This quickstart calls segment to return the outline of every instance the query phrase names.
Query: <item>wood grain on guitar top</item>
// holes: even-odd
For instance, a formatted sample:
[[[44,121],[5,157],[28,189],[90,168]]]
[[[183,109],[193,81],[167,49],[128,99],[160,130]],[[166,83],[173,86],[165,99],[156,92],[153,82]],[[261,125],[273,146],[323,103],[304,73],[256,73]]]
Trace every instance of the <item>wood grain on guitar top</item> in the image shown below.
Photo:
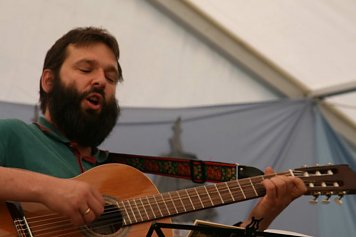
[[[102,165],[88,171],[72,179],[80,180],[89,183],[96,188],[103,194],[111,197],[115,197],[118,201],[133,198],[155,194],[159,193],[152,181],[141,172],[136,169],[126,165],[118,164],[110,164],[106,165]],[[37,203],[21,203],[23,209],[30,226],[30,230],[34,232],[34,237],[36,237],[36,232],[42,237],[57,236],[51,232],[46,233],[46,230],[54,231],[57,229],[61,229],[65,231],[66,228],[57,227],[58,223],[50,221],[51,218],[42,219],[40,226],[35,226],[38,221],[36,218],[48,215],[56,215],[42,205]],[[69,226],[68,233],[58,232],[60,236],[105,236],[130,237],[145,236],[151,225],[150,221],[124,227],[114,234],[103,235],[86,233],[85,235],[78,227]],[[0,237],[18,236],[13,221],[4,204],[0,202]],[[166,236],[172,236],[172,230],[162,230]],[[165,218],[158,220],[162,222],[170,223],[170,218]],[[66,223],[61,225],[71,225],[67,219]],[[76,231],[72,231],[74,227]],[[33,223],[30,222],[34,219]]]

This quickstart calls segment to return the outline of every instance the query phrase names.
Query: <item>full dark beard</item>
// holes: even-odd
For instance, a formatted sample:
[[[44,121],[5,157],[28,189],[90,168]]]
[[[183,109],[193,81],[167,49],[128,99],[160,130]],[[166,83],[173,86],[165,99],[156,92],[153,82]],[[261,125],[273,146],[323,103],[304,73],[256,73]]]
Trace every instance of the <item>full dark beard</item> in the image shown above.
[[[58,78],[54,83],[53,90],[51,91],[48,106],[49,111],[51,115],[51,118],[55,124],[66,136],[70,140],[77,143],[82,146],[86,146],[95,147],[101,144],[110,133],[114,127],[120,113],[120,109],[115,98],[112,98],[108,101],[103,101],[101,112],[89,110],[83,111],[85,110],[81,107],[81,103],[90,93],[95,92],[101,94],[105,98],[104,93],[102,89],[93,88],[89,91],[79,94],[79,93],[73,84],[67,87],[62,84]]]

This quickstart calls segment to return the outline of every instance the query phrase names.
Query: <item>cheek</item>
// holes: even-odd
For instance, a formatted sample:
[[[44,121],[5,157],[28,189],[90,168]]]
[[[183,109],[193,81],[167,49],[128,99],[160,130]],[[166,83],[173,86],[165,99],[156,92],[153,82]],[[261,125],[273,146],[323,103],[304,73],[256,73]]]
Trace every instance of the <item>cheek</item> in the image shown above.
[[[73,70],[66,70],[62,69],[60,73],[60,78],[63,84],[67,86],[71,86],[75,88],[79,91],[82,91],[86,89],[89,85],[89,80],[88,80],[84,77]]]
[[[106,90],[106,95],[107,99],[111,98],[111,97],[115,98],[116,94],[116,87],[107,87]]]

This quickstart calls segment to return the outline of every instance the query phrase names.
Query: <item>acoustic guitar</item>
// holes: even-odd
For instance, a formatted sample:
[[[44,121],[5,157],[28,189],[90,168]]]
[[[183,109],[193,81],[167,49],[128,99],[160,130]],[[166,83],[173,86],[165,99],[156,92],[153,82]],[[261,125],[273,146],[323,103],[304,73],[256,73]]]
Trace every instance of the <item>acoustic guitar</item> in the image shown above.
[[[170,216],[238,202],[263,196],[266,191],[260,182],[277,174],[271,175],[256,176],[249,178],[207,185],[164,193],[159,193],[149,178],[135,168],[121,164],[107,164],[92,169],[74,178],[89,183],[94,186],[103,194],[106,201],[104,214],[91,224],[79,227],[72,225],[68,219],[55,213],[38,203],[18,203],[8,202],[0,204],[0,237],[19,236],[49,237],[60,236],[84,236],[133,237],[146,236],[153,220],[159,219],[159,222],[170,222]],[[346,165],[328,165],[322,166],[299,168],[278,174],[283,175],[300,177],[305,183],[308,189],[306,195],[314,195],[313,203],[321,195],[325,195],[324,203],[334,194],[339,202],[345,194],[356,194],[356,174]],[[172,236],[171,231],[166,231],[164,236]]]

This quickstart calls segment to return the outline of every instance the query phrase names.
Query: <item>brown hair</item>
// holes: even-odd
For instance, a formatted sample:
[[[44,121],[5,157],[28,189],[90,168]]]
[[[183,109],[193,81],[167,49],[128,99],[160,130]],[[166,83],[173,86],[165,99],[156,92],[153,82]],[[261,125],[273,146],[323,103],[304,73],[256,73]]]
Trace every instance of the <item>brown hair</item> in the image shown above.
[[[54,45],[48,50],[44,61],[43,70],[48,69],[52,70],[57,79],[59,76],[59,71],[67,55],[67,47],[71,44],[78,46],[83,46],[95,43],[103,43],[111,49],[115,56],[117,60],[118,69],[119,75],[119,81],[123,80],[122,79],[122,70],[118,60],[119,60],[119,55],[120,53],[118,44],[116,39],[106,30],[101,28],[93,27],[80,27],[71,30],[56,41]],[[43,113],[45,112],[48,101],[48,95],[43,89],[40,81],[40,107]]]

